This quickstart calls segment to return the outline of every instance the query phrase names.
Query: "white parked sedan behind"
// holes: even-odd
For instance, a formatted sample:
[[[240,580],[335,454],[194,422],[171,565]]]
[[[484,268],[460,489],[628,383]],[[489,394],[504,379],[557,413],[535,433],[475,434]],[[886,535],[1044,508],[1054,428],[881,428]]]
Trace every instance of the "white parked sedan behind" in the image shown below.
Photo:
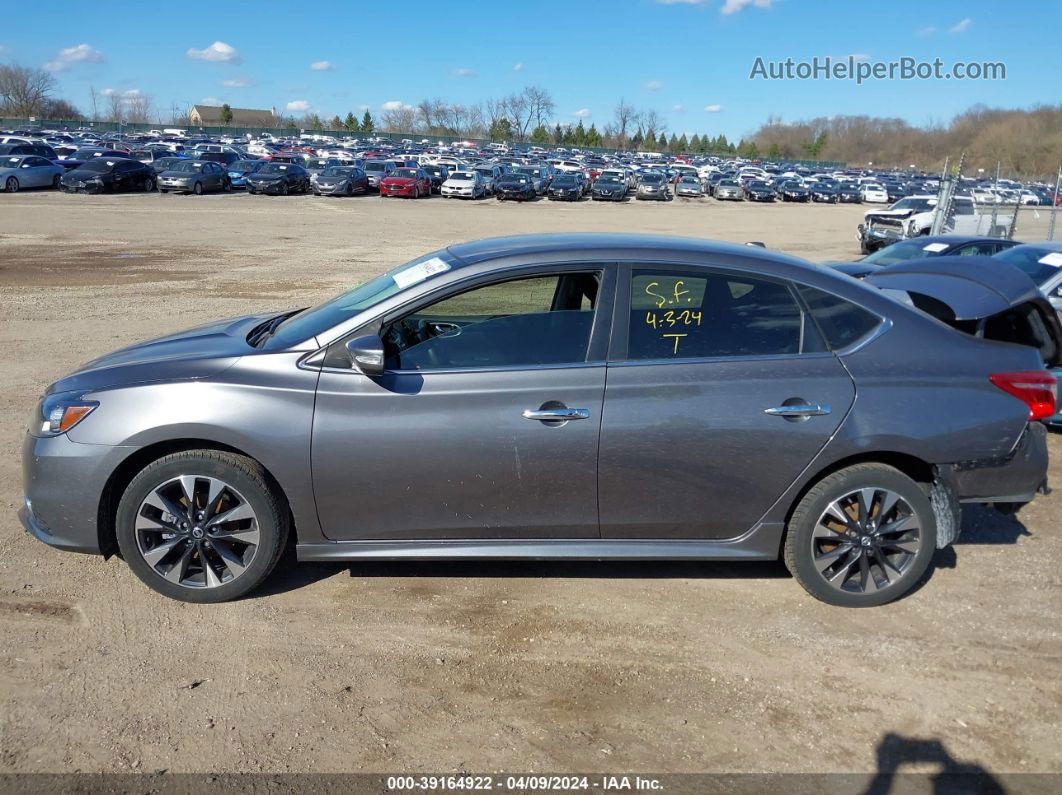
[[[22,188],[39,187],[58,187],[60,178],[65,171],[63,167],[56,165],[44,157],[33,155],[13,155],[0,158],[0,188],[7,192],[13,193]]]
[[[888,193],[883,186],[872,183],[867,183],[860,186],[861,201],[871,203],[889,203]]]
[[[442,183],[441,194],[443,198],[450,198],[454,197],[475,199],[486,195],[486,184],[482,175],[475,171],[459,171],[453,173]]]

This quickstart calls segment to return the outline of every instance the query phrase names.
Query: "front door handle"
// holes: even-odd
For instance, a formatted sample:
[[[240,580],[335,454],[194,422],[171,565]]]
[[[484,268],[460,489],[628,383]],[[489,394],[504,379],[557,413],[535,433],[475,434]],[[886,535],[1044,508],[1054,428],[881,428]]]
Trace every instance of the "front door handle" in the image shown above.
[[[527,409],[522,412],[522,416],[527,419],[551,422],[561,422],[573,420],[587,419],[590,415],[589,410],[580,408],[568,408],[542,408],[535,410]]]
[[[794,404],[764,409],[764,413],[774,416],[779,416],[789,418],[799,418],[826,415],[830,413],[831,409],[828,404]]]

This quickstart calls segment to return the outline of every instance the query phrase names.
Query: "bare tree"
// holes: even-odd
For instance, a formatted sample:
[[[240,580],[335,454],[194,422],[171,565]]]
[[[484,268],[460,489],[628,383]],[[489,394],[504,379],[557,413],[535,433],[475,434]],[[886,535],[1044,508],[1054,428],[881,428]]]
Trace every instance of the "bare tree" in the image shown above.
[[[127,99],[127,121],[134,123],[144,123],[149,121],[152,105],[152,98],[149,94],[131,94]]]
[[[397,108],[387,110],[383,113],[382,120],[382,130],[392,132],[413,132],[417,125],[418,110],[410,105],[404,105]]]
[[[619,103],[613,111],[614,127],[616,139],[620,148],[625,148],[628,140],[628,135],[631,130],[638,128],[638,113],[634,107],[626,103],[622,98]]]
[[[117,92],[113,92],[107,95],[109,108],[107,121],[122,123],[125,118],[125,101],[121,94]]]
[[[91,114],[91,118],[94,122],[99,120],[99,111],[98,107],[99,99],[99,94],[92,84],[89,89],[90,92]]]
[[[38,116],[42,113],[46,101],[55,89],[56,81],[50,73],[43,69],[4,65],[0,65],[0,111],[8,115],[20,117]]]

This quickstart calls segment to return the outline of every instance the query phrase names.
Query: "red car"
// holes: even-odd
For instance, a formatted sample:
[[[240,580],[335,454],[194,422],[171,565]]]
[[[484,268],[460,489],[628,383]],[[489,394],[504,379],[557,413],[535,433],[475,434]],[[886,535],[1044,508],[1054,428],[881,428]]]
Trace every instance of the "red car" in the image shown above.
[[[402,167],[396,169],[391,175],[380,181],[380,197],[397,196],[404,196],[414,198],[429,197],[431,193],[431,179],[425,171],[419,168]]]

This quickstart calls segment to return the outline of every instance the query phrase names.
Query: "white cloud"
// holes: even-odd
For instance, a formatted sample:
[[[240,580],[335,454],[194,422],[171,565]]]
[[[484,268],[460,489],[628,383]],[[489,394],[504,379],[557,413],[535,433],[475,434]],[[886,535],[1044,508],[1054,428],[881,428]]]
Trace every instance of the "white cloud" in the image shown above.
[[[222,100],[216,97],[209,96],[211,97],[204,97],[200,102],[200,104],[211,106],[220,106],[223,104]]]
[[[579,118],[585,118],[591,116],[591,110],[588,108],[582,108],[572,113],[572,115]]]
[[[968,18],[964,18],[949,29],[949,33],[958,34],[965,32],[972,24],[972,19]]]
[[[452,74],[457,77],[474,77],[477,73],[473,70],[469,68],[460,67],[452,70]]]
[[[674,104],[672,107],[672,112],[680,113],[685,111],[683,104]]]
[[[659,80],[655,79],[652,79],[645,81],[644,86],[647,90],[652,91],[657,91],[663,88],[663,82]]]
[[[717,113],[723,111],[723,106],[720,104],[709,104],[704,107],[705,112],[713,113]]]
[[[749,6],[754,6],[758,8],[770,8],[772,4],[773,0],[726,0],[720,12],[726,15],[737,13]]]
[[[122,96],[128,98],[133,98],[141,95],[141,90],[133,88],[122,92]]]
[[[287,103],[286,110],[293,112],[304,112],[310,110],[310,103],[305,100],[295,100]]]
[[[934,34],[938,29],[934,26],[927,26],[915,30],[915,36],[925,37]]]
[[[243,60],[235,48],[224,42],[220,41],[216,41],[205,49],[199,49],[191,48],[187,50],[187,57],[194,59],[217,63],[238,64]]]
[[[119,92],[112,88],[103,88],[100,93],[103,96],[110,96]]]
[[[524,64],[521,62],[517,62],[519,63],[514,64],[512,68],[513,72],[522,72],[524,69]]]
[[[221,86],[228,88],[244,88],[252,86],[256,83],[252,78],[234,78],[222,81]]]
[[[381,107],[384,111],[395,111],[403,109],[412,109],[412,106],[397,100],[392,100],[384,103]]]
[[[62,71],[77,63],[102,63],[105,59],[100,52],[88,44],[84,43],[60,50],[54,59],[44,65],[45,69],[55,72]]]
[[[313,62],[310,66],[311,70],[318,71],[335,71],[335,66],[333,62],[325,60]]]

